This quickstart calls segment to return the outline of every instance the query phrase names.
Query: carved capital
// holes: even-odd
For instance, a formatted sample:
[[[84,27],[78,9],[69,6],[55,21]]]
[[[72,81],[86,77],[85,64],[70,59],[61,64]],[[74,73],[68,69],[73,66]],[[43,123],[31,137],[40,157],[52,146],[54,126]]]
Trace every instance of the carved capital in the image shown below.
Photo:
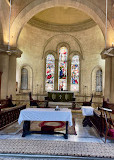
[[[16,47],[10,47],[10,48],[9,50],[7,45],[1,45],[0,48],[0,54],[4,54],[17,56],[15,57],[17,58],[21,57],[22,51],[20,50]]]
[[[101,53],[101,58],[104,59],[108,58],[109,57],[114,57],[114,48],[112,47],[110,48],[105,48]]]

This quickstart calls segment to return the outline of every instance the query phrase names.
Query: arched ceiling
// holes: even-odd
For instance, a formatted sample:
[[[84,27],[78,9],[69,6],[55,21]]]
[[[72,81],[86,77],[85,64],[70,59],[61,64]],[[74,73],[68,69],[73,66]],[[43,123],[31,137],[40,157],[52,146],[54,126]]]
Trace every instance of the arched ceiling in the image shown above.
[[[49,30],[56,31],[78,31],[90,28],[96,25],[96,24],[88,15],[81,11],[74,8],[68,7],[53,7],[42,11],[35,15],[28,23],[36,27],[37,27]]]

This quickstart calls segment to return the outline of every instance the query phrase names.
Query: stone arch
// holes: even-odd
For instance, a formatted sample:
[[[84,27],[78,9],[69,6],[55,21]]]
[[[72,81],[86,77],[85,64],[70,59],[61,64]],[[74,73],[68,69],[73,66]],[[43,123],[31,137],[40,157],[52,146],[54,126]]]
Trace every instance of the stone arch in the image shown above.
[[[57,59],[57,55],[55,51],[51,50],[49,50],[45,52],[44,56],[45,60],[48,54],[52,54],[53,55],[55,59]]]
[[[53,49],[56,53],[57,51],[57,46],[64,43],[64,44],[68,44],[69,45],[70,53],[74,51],[75,50],[76,50],[81,53],[80,54],[83,58],[83,49],[81,44],[77,38],[69,34],[57,34],[49,38],[46,42],[44,46],[43,52],[43,56],[42,59],[44,57],[46,52],[50,49],[49,44],[51,47],[51,49],[53,45]],[[74,42],[75,46],[75,47],[72,47]],[[67,39],[67,41],[65,40],[62,39]],[[72,42],[72,44],[69,43]],[[54,44],[53,42],[54,40]],[[73,48],[73,50],[71,49]]]
[[[66,42],[59,42],[61,43],[57,44],[56,50],[57,52],[58,58],[59,60],[59,49],[64,46],[68,49],[68,53],[67,58],[69,58],[70,50],[70,45]]]
[[[91,2],[90,2],[87,0],[76,1],[72,0],[67,0],[67,3],[66,0],[59,1],[55,0],[41,0],[43,1],[34,0],[34,1],[28,4],[18,15],[13,22],[11,28],[11,41],[10,45],[15,46],[17,45],[17,42],[20,32],[25,24],[36,14],[39,12],[51,7],[60,6],[67,6],[79,9],[88,14],[89,12],[89,15],[99,26],[104,35],[105,35],[105,15],[103,11],[101,10]],[[111,42],[114,37],[111,36],[114,34],[114,31],[111,25],[109,19],[108,21],[108,25],[107,46],[110,46],[111,44]]]
[[[78,55],[81,61],[82,59],[83,61],[83,56],[80,52],[76,50],[76,51],[71,52],[69,57],[70,59],[71,60],[74,55]]]

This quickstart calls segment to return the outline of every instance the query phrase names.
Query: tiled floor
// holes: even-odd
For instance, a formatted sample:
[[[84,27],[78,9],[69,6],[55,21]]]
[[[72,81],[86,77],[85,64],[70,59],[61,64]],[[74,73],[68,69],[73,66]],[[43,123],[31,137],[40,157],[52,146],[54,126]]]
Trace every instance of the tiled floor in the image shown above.
[[[90,126],[84,127],[82,126],[82,122],[84,117],[80,114],[76,115],[78,114],[74,113],[76,118],[75,119],[76,123],[75,127],[76,129],[77,135],[69,135],[69,138],[67,139],[63,139],[65,138],[61,135],[45,135],[37,134],[27,135],[26,137],[22,137],[22,133],[18,133],[18,132],[22,127],[22,123],[19,127],[19,125],[16,121],[15,126],[17,130],[13,132],[9,132],[12,130],[10,130],[11,126],[8,127],[3,130],[0,131],[0,139],[16,139],[33,140],[44,140],[65,141],[85,142],[91,142],[100,143],[104,143],[102,139],[99,136],[96,131],[93,127],[88,127]],[[15,157],[10,155],[9,157],[8,155],[6,156],[0,155],[0,160],[31,160],[29,159],[36,160],[69,160],[76,159],[80,160],[84,159],[89,160],[102,160],[100,158],[78,157],[73,158],[69,157],[20,157],[22,156]],[[107,143],[113,142],[108,140]],[[105,160],[109,160],[107,159],[102,159]]]
[[[67,139],[63,139],[65,138],[61,135],[45,135],[37,134],[27,135],[26,137],[22,137],[22,134],[21,133],[17,134],[19,129],[22,128],[22,123],[20,127],[16,121],[16,125],[17,131],[13,133],[14,132],[10,132],[10,128],[11,126],[8,127],[3,130],[0,131],[0,139],[30,139],[47,140],[58,140],[67,141],[84,142],[91,142],[104,143],[97,133],[95,129],[92,127],[88,127],[90,126],[84,127],[82,126],[82,122],[83,118],[81,114],[77,115],[75,115],[76,119],[75,117],[76,123],[76,127],[75,125],[76,129],[77,135],[69,135],[69,138]]]

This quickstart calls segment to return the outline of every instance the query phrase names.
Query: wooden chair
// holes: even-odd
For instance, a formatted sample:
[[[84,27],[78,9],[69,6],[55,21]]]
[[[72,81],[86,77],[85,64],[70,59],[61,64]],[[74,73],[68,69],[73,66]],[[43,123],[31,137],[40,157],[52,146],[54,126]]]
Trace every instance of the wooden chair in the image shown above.
[[[31,93],[31,91],[29,94],[30,106],[35,106],[39,107],[38,104],[38,100],[33,100]]]
[[[83,106],[91,106],[93,97],[93,93],[91,96],[91,100],[88,102],[84,101],[86,102],[83,102]]]
[[[32,98],[31,91],[29,94],[30,106],[37,106],[37,108],[45,108],[46,106],[46,102],[48,101],[43,101],[35,100]]]

